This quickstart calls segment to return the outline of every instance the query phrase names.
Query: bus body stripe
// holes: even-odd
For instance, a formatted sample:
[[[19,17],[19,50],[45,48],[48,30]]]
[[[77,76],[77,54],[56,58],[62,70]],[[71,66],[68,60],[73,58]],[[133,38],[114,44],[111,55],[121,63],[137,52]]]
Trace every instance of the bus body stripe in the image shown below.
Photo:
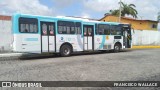
[[[102,49],[106,39],[104,34],[102,37],[102,41],[99,47],[99,49]]]

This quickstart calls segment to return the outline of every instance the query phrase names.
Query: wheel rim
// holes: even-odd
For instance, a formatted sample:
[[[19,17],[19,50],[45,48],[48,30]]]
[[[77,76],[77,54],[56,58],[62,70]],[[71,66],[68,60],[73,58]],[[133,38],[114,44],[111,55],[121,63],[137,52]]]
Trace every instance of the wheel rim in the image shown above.
[[[70,51],[70,49],[68,48],[64,48],[63,52],[65,55],[69,55]]]
[[[116,45],[115,48],[116,51],[119,51],[120,47],[119,49],[119,46]]]

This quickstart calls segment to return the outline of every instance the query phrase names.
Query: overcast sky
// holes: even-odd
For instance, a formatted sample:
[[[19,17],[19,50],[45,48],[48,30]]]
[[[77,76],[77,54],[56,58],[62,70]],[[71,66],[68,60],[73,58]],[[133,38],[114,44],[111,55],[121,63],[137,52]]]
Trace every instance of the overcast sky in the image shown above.
[[[120,1],[118,0],[0,0],[0,14],[7,15],[12,15],[12,14],[17,12],[19,13],[34,14],[38,15],[57,16],[73,16],[84,17],[88,18],[99,19],[103,17],[105,13],[109,12],[109,10],[119,8],[118,2]],[[139,14],[138,15],[139,19],[146,19],[153,20],[157,20],[158,13],[160,10],[160,0],[121,0],[124,2],[129,4],[131,3],[136,5],[137,6],[136,8]]]

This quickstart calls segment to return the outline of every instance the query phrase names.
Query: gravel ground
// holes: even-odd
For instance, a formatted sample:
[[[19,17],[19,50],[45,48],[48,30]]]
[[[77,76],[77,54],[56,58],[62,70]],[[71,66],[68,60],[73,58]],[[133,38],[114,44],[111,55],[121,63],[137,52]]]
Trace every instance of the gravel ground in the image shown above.
[[[70,57],[54,57],[56,56],[45,58],[40,58],[17,60],[4,60],[0,61],[0,81],[53,81],[160,81],[160,49],[147,49],[145,50],[128,50],[124,52],[116,53],[89,53],[77,54],[73,55]],[[125,90],[147,90],[145,89],[152,90],[159,90],[160,88],[111,88],[107,87],[105,88],[54,88],[56,90],[64,90],[62,89],[71,90],[120,90],[118,89]],[[47,90],[53,90],[53,88],[45,88]],[[13,89],[17,90],[21,90],[22,89],[16,88]],[[9,90],[4,88],[3,88],[3,90]],[[38,88],[35,90],[40,90],[40,88]]]

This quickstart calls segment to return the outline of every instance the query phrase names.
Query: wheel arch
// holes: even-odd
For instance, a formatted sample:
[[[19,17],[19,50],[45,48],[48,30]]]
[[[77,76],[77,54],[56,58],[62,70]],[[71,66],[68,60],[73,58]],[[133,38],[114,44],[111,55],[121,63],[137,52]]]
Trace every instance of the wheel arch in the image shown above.
[[[115,46],[116,45],[120,45],[120,48],[122,48],[122,46],[121,42],[117,42],[113,45]]]
[[[61,45],[59,50],[61,50],[62,46],[67,45],[69,45],[71,48],[71,52],[73,52],[73,47],[71,43],[67,42],[66,42]]]

